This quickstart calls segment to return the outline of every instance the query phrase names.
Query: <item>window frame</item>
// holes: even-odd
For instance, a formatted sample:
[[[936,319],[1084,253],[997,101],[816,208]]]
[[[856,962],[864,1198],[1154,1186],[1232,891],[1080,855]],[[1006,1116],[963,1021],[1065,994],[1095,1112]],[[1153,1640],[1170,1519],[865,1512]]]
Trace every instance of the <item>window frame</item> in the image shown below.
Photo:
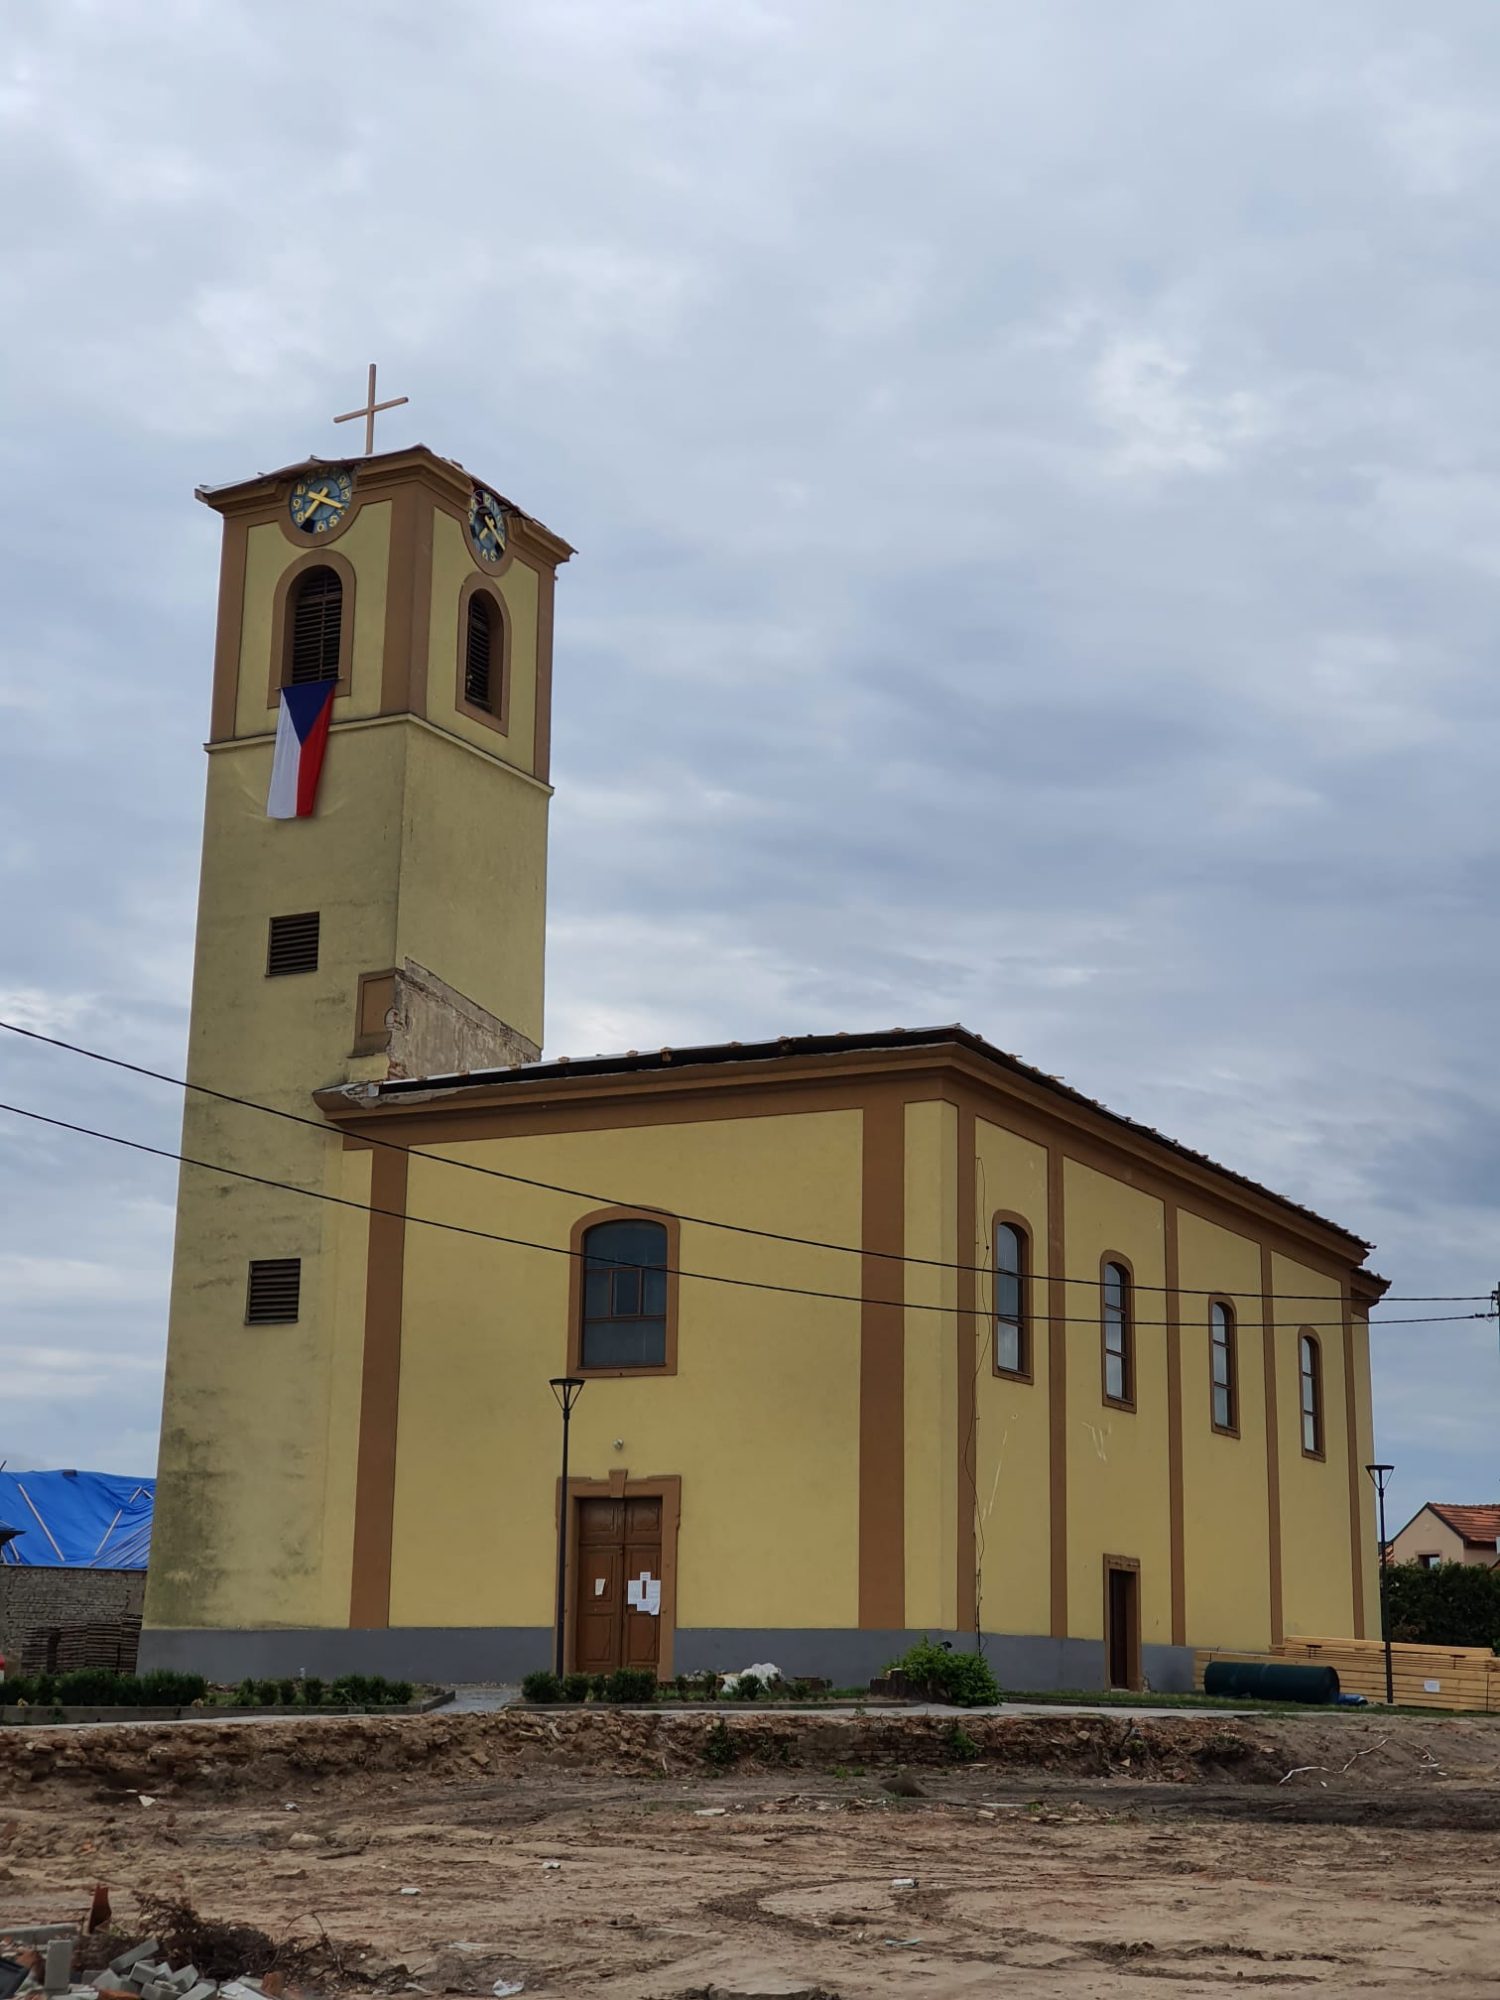
[[[338,678],[325,684],[333,688],[336,699],[351,692],[355,622],[356,574],[352,563],[338,551],[317,546],[289,564],[278,579],[273,601],[267,708],[279,711],[281,690],[289,684],[292,656],[291,634],[295,610],[295,596],[299,579],[312,569],[325,568],[337,573],[341,586],[341,607]]]
[[[1240,1387],[1238,1341],[1238,1318],[1233,1302],[1225,1296],[1215,1296],[1208,1300],[1209,1359],[1209,1409],[1211,1428],[1215,1434],[1237,1439],[1241,1436],[1240,1415]],[[1227,1327],[1226,1350],[1228,1379],[1227,1387],[1228,1421],[1222,1424],[1218,1419],[1213,1361],[1215,1348],[1217,1344],[1215,1319],[1218,1313],[1224,1313]]]
[[[456,643],[455,712],[499,734],[508,736],[512,675],[512,640],[511,621],[503,595],[494,576],[475,571],[467,577],[459,593]],[[491,704],[488,708],[469,700],[466,690],[470,603],[477,594],[487,598],[495,621],[491,660]]]
[[[575,1221],[570,1234],[570,1271],[566,1373],[584,1379],[660,1378],[678,1373],[678,1270],[680,1263],[680,1221],[676,1216],[651,1208],[609,1207],[586,1214]],[[659,1364],[622,1366],[588,1366],[583,1360],[584,1288],[583,1282],[585,1241],[589,1232],[603,1223],[641,1221],[659,1224],[666,1230],[667,1254],[664,1360]]]
[[[994,1212],[991,1219],[990,1238],[992,1260],[991,1335],[992,1374],[1002,1380],[1030,1384],[1035,1378],[1034,1300],[1033,1287],[1036,1281],[1034,1266],[1034,1234],[1028,1219],[1017,1212],[1001,1209]],[[1017,1368],[1004,1367],[999,1360],[999,1332],[1000,1328],[998,1234],[1002,1227],[1011,1229],[1018,1239],[1020,1262],[1020,1321],[1005,1323],[1018,1325],[1020,1364]]]
[[[1104,1406],[1134,1413],[1137,1408],[1137,1367],[1135,1313],[1136,1278],[1132,1261],[1122,1253],[1108,1249],[1099,1260],[1100,1342],[1101,1396]],[[1121,1351],[1125,1394],[1121,1396],[1111,1394],[1108,1387],[1110,1350],[1108,1342],[1108,1272],[1111,1267],[1117,1268],[1125,1279],[1122,1318],[1123,1337]]]
[[[1326,1461],[1326,1403],[1322,1345],[1319,1336],[1305,1325],[1298,1333],[1298,1383],[1299,1439],[1303,1456],[1321,1462]],[[1310,1447],[1307,1442],[1307,1412],[1304,1390],[1309,1378],[1313,1385],[1313,1410],[1315,1445]],[[1306,1364],[1311,1356],[1311,1368]]]

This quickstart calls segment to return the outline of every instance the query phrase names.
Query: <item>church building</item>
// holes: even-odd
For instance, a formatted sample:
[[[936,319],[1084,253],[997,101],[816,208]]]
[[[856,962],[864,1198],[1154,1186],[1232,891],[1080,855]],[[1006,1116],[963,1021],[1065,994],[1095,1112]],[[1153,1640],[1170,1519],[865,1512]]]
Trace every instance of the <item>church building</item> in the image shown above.
[[[1087,1098],[956,1025],[567,1058],[543,1054],[543,978],[555,583],[569,544],[460,464],[419,447],[323,460],[199,492],[224,523],[184,1137],[181,1173],[156,1521],[142,1660],[227,1678],[364,1671],[435,1680],[509,1680],[552,1662],[560,1578],[568,1666],[653,1665],[661,1676],[772,1659],[785,1671],[861,1683],[924,1632],[986,1650],[1003,1687],[1188,1686],[1194,1647],[1264,1649],[1286,1634],[1366,1635],[1378,1630],[1368,1313],[1385,1288],[1349,1231]],[[563,1489],[557,1379],[578,1382]]]

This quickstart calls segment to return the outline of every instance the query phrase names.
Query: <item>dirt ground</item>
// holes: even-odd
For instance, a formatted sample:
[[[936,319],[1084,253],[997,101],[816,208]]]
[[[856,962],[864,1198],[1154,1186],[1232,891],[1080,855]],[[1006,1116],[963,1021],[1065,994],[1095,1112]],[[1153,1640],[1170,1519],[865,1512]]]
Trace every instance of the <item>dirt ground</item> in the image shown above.
[[[648,2000],[775,1990],[862,2000],[876,1996],[1188,1996],[1250,1986],[1266,1993],[1500,1995],[1500,1722],[1358,1718],[959,1718],[861,1718],[736,1716],[722,1732],[705,1715],[511,1714],[0,1734],[0,1925],[75,1917],[102,1878],[127,1926],[134,1894],[184,1894],[204,1916],[333,1940],[348,1991],[490,1993],[497,1979],[524,1979],[526,1994]]]

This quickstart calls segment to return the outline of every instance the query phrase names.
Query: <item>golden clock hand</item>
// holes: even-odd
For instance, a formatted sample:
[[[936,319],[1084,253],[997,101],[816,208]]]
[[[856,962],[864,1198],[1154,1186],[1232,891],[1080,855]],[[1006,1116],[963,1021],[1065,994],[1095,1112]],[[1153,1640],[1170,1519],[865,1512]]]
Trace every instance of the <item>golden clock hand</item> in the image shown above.
[[[339,510],[347,504],[343,499],[330,495],[325,489],[310,493],[306,496],[312,506],[323,505]]]

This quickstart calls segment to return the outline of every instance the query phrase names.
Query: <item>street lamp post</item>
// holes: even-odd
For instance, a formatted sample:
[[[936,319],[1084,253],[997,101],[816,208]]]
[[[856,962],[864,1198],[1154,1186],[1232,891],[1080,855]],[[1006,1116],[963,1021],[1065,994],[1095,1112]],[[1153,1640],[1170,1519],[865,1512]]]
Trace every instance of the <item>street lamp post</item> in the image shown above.
[[[1375,1486],[1378,1494],[1379,1571],[1381,1623],[1385,1663],[1386,1697],[1388,1706],[1394,1704],[1392,1649],[1388,1593],[1388,1552],[1386,1536],[1385,1493],[1394,1467],[1386,1462],[1366,1465],[1365,1470]]]
[[[555,1628],[555,1672],[561,1678],[565,1669],[565,1604],[569,1507],[568,1482],[570,1425],[572,1410],[585,1385],[581,1378],[551,1378],[550,1386],[562,1413],[562,1456],[559,1498],[559,1522]]]

